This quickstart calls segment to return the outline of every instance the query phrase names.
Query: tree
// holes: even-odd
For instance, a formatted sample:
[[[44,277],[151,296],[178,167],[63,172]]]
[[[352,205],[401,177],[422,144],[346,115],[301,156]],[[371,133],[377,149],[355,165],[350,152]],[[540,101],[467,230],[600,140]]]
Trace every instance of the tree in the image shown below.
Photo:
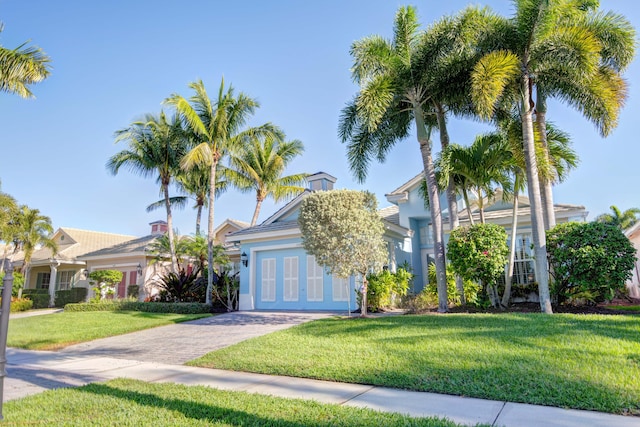
[[[171,262],[171,272],[176,272],[178,263],[176,259],[171,204],[169,193],[169,187],[172,181],[179,173],[181,161],[188,149],[188,142],[185,136],[180,119],[176,114],[168,119],[165,113],[161,112],[159,116],[149,115],[145,116],[144,120],[134,122],[127,127],[116,132],[116,142],[125,141],[129,143],[129,148],[117,153],[108,160],[106,167],[114,175],[118,173],[121,167],[127,167],[130,171],[145,177],[157,175],[164,201],[166,212]]]
[[[212,101],[209,97],[202,81],[193,82],[189,86],[194,92],[193,96],[187,99],[178,94],[173,94],[163,102],[174,107],[198,143],[185,157],[182,163],[182,167],[187,170],[197,166],[209,165],[210,169],[208,231],[207,235],[208,251],[208,279],[206,299],[206,303],[212,305],[211,295],[213,288],[213,272],[215,194],[217,173],[217,168],[221,160],[228,155],[230,150],[238,145],[248,137],[260,135],[277,135],[279,130],[269,123],[260,126],[243,129],[259,104],[253,99],[242,93],[235,95],[234,90],[230,85],[227,89],[222,78],[216,101]]]
[[[10,195],[0,191],[0,241],[5,242],[4,251],[0,265],[0,272],[4,272],[4,260],[6,259],[9,249],[11,243],[13,243],[14,229],[14,221],[17,215],[18,206],[15,199]]]
[[[507,237],[506,232],[503,227],[495,224],[476,224],[478,225],[461,227],[451,232],[448,247],[449,258],[455,272],[464,279],[481,282],[490,297],[492,305],[496,306],[500,305],[496,284],[497,279],[504,274],[504,267],[507,261],[508,248],[506,243]]]
[[[18,211],[13,232],[13,240],[16,250],[22,250],[24,258],[23,271],[25,279],[25,284],[28,285],[30,277],[30,264],[33,253],[39,247],[44,247],[51,250],[52,256],[56,255],[58,248],[56,243],[51,237],[53,230],[51,219],[47,216],[42,215],[38,209],[32,209],[25,205],[21,205]]]
[[[301,205],[298,221],[302,234],[303,247],[309,254],[315,256],[317,264],[327,267],[330,274],[342,278],[358,275],[362,276],[361,299],[361,316],[367,316],[367,272],[378,271],[387,260],[386,245],[383,239],[384,227],[382,220],[377,212],[377,203],[374,194],[352,190],[332,190],[317,192],[306,196]]]
[[[240,151],[231,153],[230,166],[225,175],[230,182],[241,191],[246,192],[256,191],[256,205],[250,226],[254,226],[257,221],[263,201],[268,197],[272,197],[275,202],[286,200],[299,194],[305,189],[303,185],[307,175],[303,173],[285,176],[281,176],[291,160],[303,153],[304,149],[302,142],[298,140],[285,141],[274,135],[264,137],[252,137],[247,140]]]
[[[617,206],[613,205],[609,207],[613,213],[605,213],[600,215],[595,218],[595,221],[602,223],[609,224],[617,227],[624,231],[628,229],[637,223],[640,212],[640,208],[630,208],[622,212]]]
[[[595,303],[613,299],[616,292],[625,289],[625,282],[631,278],[633,269],[636,259],[636,250],[629,240],[617,226],[600,222],[582,223],[573,222],[560,224],[548,232],[549,261],[553,266],[555,281],[555,293],[559,303],[580,299],[588,300]]]
[[[90,273],[89,276],[90,281],[96,285],[94,288],[95,294],[93,298],[94,301],[98,301],[104,298],[108,294],[113,294],[115,290],[115,286],[122,281],[123,273],[117,270],[95,270]]]
[[[560,3],[557,7],[556,20],[566,26],[565,22],[569,22],[575,32],[583,32],[584,36],[578,42],[598,49],[598,63],[591,69],[571,66],[571,58],[560,68],[550,64],[538,63],[533,80],[536,90],[536,125],[541,138],[541,144],[546,149],[546,159],[551,155],[544,130],[546,129],[547,99],[552,97],[559,98],[580,111],[584,116],[594,124],[602,136],[606,137],[616,127],[619,113],[625,102],[627,95],[627,85],[621,75],[633,59],[635,52],[635,29],[625,17],[611,12],[603,13],[598,11],[599,1],[581,2],[578,7],[570,2]],[[555,182],[547,176],[541,176],[541,194],[546,229],[554,228],[555,224],[552,187]],[[559,52],[559,56],[566,62],[566,52]]]
[[[549,291],[549,278],[546,249],[544,221],[537,161],[535,152],[533,115],[534,111],[533,92],[536,76],[545,69],[557,70],[555,77],[570,80],[579,72],[588,77],[579,80],[578,84],[595,83],[594,76],[599,60],[600,46],[590,32],[580,26],[576,26],[574,21],[562,16],[563,8],[576,7],[574,2],[550,2],[546,0],[514,0],[515,14],[512,19],[501,24],[502,30],[497,44],[502,44],[502,49],[493,50],[482,57],[475,66],[472,73],[472,98],[480,117],[490,118],[501,101],[516,100],[522,126],[522,132],[526,166],[527,185],[531,209],[533,239],[541,310],[546,313],[552,313]],[[593,101],[602,100],[594,94],[595,88],[588,86],[581,93]],[[569,92],[558,86],[557,91],[558,96],[571,96]],[[619,87],[608,89],[608,96],[617,96]],[[581,100],[570,97],[575,103]]]
[[[15,94],[23,98],[31,98],[33,95],[29,88],[29,85],[40,82],[49,76],[50,72],[50,59],[38,46],[27,46],[28,42],[26,42],[14,49],[10,49],[0,46],[0,91]],[[0,33],[4,27],[0,22]]]

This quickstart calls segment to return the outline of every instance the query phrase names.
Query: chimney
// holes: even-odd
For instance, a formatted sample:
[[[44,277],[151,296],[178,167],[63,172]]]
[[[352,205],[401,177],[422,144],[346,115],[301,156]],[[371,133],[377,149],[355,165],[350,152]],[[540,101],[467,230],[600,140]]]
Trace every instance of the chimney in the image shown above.
[[[318,172],[307,177],[307,181],[309,186],[308,188],[313,191],[318,191],[322,190],[325,191],[332,190],[333,186],[337,179],[329,174],[322,172]]]
[[[151,235],[161,235],[165,234],[168,230],[168,226],[167,222],[160,220],[150,223],[151,227]]]

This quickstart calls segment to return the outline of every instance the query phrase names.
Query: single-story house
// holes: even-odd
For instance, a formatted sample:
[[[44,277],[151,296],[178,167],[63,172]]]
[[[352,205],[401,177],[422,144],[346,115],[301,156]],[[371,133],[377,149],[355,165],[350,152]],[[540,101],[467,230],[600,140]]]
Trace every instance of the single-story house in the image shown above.
[[[317,265],[315,258],[304,251],[297,219],[302,199],[314,191],[332,190],[337,178],[323,172],[308,176],[308,188],[260,224],[231,233],[227,237],[227,241],[236,245],[241,253],[239,310],[345,310],[348,304],[351,309],[357,308],[355,300],[356,278],[339,279],[328,274],[324,267]],[[415,276],[411,289],[414,293],[422,290],[427,281],[428,266],[434,255],[431,216],[418,189],[424,176],[420,173],[385,196],[391,205],[379,211],[385,226],[384,238],[388,243],[388,266],[393,272],[399,264],[409,263]],[[521,196],[518,200],[517,252],[514,283],[523,284],[533,283],[535,279],[532,249],[530,207],[528,198]],[[512,203],[503,201],[499,197],[484,202],[486,221],[504,226],[508,234],[511,234]],[[585,208],[577,205],[555,204],[557,222],[584,221],[587,215]],[[469,215],[461,197],[458,203],[461,225],[469,224]],[[448,211],[444,208],[445,240],[450,232],[447,221]],[[474,221],[479,222],[478,208],[473,206],[471,210]],[[441,194],[441,206],[447,207],[446,196]]]

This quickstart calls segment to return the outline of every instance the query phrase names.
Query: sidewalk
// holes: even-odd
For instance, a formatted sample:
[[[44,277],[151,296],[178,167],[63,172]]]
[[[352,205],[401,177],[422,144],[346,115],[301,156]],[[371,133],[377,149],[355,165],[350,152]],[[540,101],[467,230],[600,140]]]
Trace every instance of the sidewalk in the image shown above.
[[[640,418],[613,415],[589,411],[569,410],[557,408],[409,391],[362,385],[219,370],[87,355],[55,352],[30,351],[10,348],[7,352],[8,363],[4,389],[5,400],[11,400],[55,388],[75,386],[118,378],[128,378],[151,382],[168,382],[189,385],[203,385],[221,389],[265,394],[287,398],[312,399],[320,402],[358,407],[364,407],[387,412],[396,412],[417,416],[435,416],[444,417],[461,424],[472,425],[483,423],[496,426],[540,427],[544,426],[581,427],[640,427]]]

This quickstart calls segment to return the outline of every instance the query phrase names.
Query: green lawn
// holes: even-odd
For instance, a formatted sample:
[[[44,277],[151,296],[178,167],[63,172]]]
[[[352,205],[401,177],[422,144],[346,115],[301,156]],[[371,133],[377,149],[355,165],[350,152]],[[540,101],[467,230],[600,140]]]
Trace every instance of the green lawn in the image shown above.
[[[7,346],[35,350],[55,350],[72,344],[131,332],[210,316],[210,314],[174,314],[118,311],[96,311],[92,312],[67,312],[14,319],[10,319],[7,341]]]
[[[640,312],[640,305],[621,306],[621,305],[612,305],[608,306],[604,306],[607,308],[624,311]]]
[[[189,363],[198,366],[323,379],[526,403],[594,410],[606,412],[640,414],[640,316],[627,316],[515,314],[492,315],[476,314],[409,316],[358,319],[329,319],[316,321],[241,343],[209,354]]]
[[[246,393],[222,391],[200,386],[187,386],[169,383],[161,384],[151,384],[133,380],[114,380],[106,383],[97,383],[74,389],[60,389],[9,402],[4,405],[4,425],[109,426],[205,426],[209,425],[226,426],[281,426],[285,427],[306,426],[396,426],[455,427],[459,425],[439,418],[411,418],[402,415],[377,412],[371,410],[316,403],[312,401],[285,399]]]

